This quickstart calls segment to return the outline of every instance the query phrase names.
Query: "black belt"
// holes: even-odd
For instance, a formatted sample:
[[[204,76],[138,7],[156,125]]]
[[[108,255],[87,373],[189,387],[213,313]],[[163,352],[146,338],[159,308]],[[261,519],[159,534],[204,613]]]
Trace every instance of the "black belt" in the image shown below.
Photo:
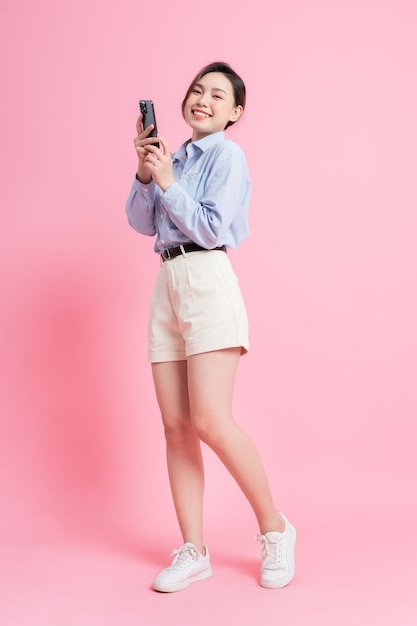
[[[186,243],[180,246],[166,249],[161,253],[161,257],[163,261],[170,260],[180,255],[180,254],[197,251],[208,251],[208,249],[202,247],[194,243]],[[211,249],[213,250],[220,250],[226,252],[226,246],[225,245],[218,247]]]

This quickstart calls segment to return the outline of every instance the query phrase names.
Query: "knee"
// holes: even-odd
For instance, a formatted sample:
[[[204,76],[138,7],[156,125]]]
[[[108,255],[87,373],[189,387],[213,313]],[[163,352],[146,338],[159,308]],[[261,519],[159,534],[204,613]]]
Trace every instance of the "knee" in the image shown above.
[[[179,415],[171,414],[169,415],[163,415],[163,420],[164,432],[167,442],[174,444],[177,444],[188,438],[194,433],[191,424],[190,416],[181,414]]]
[[[193,416],[192,421],[193,428],[198,438],[207,445],[212,448],[217,448],[219,444],[223,441],[226,435],[225,428],[220,427],[217,420],[216,421],[205,415],[201,415],[197,416]]]

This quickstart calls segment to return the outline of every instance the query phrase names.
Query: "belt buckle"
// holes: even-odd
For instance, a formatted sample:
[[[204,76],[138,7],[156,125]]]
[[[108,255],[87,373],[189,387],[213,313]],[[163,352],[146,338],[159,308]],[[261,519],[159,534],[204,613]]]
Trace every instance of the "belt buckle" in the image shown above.
[[[162,253],[162,258],[163,256],[164,260],[170,260],[171,258],[170,250],[168,249],[164,249]]]

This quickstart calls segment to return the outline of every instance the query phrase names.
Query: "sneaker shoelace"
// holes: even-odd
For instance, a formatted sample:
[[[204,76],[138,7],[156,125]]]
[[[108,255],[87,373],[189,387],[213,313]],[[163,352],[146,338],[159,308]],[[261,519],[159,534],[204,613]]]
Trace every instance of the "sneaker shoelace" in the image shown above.
[[[181,548],[173,550],[170,555],[175,557],[172,563],[169,567],[169,569],[181,569],[187,565],[190,559],[197,560],[199,555],[197,551],[194,547],[188,546],[182,546]]]
[[[272,561],[279,566],[281,565],[281,554],[282,556],[281,547],[281,541],[279,538],[277,542],[268,542],[267,538],[263,535],[257,535],[254,540],[260,541],[262,545],[262,553],[257,555],[264,560],[264,565],[266,565],[268,561]]]

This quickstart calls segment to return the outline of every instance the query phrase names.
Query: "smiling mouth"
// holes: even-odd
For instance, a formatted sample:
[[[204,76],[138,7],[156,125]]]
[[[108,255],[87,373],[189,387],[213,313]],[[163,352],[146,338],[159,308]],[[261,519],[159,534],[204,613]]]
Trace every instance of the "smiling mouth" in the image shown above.
[[[211,117],[210,115],[204,112],[199,110],[193,109],[192,112],[192,114],[200,119],[207,119]]]

